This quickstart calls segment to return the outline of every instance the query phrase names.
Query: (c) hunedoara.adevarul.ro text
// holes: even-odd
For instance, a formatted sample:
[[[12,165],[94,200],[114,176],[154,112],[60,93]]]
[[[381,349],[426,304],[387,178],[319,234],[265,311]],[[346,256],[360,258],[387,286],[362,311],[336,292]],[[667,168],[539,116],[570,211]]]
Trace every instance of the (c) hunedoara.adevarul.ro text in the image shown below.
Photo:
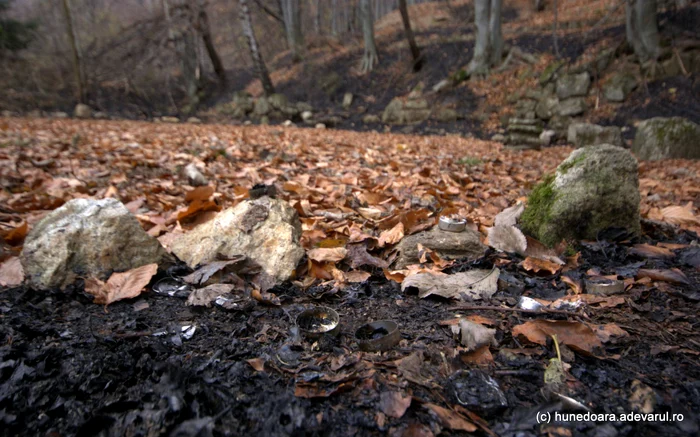
[[[633,412],[616,414],[617,413],[598,413],[590,412],[580,413],[558,412],[537,412],[537,423],[565,422],[676,422],[685,420],[683,414],[666,412],[664,413],[637,413]]]

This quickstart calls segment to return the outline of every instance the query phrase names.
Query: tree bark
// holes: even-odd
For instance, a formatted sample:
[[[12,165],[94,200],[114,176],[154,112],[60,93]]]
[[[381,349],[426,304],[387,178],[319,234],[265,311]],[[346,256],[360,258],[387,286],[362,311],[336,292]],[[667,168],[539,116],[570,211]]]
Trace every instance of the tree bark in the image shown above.
[[[503,54],[503,40],[501,26],[501,20],[502,0],[491,0],[490,5],[489,30],[490,64],[492,66],[499,65],[501,62]]]
[[[489,26],[490,0],[474,0],[475,14],[476,37],[474,53],[466,72],[471,75],[480,74],[486,74],[488,70],[489,48]]]
[[[331,0],[331,35],[335,37],[336,35],[337,37],[337,17],[338,11],[337,4],[337,0]]]
[[[659,36],[656,18],[656,0],[628,0],[626,7],[626,35],[627,39],[641,63],[651,60],[656,60],[659,53]]]
[[[214,45],[210,29],[209,21],[204,2],[203,0],[198,0],[198,14],[196,22],[196,30],[200,33],[215,72],[222,86],[226,86],[226,73],[222,62]]]
[[[303,34],[301,28],[301,6],[299,0],[282,0],[282,9],[286,35],[289,47],[292,53],[293,60],[298,63],[302,58],[303,44]]]
[[[316,35],[321,35],[321,0],[315,0],[314,21],[314,26]]]
[[[85,77],[83,72],[82,57],[73,23],[71,9],[69,0],[63,0],[63,10],[67,28],[67,32],[71,46],[74,75],[76,90],[76,100],[80,103],[85,103]]]
[[[186,106],[182,109],[184,113],[191,113],[195,110],[199,103],[199,74],[200,68],[196,48],[196,39],[193,25],[194,21],[189,3],[185,0],[163,0],[163,5],[167,23],[169,40],[173,45],[176,54],[180,61],[182,78],[184,82],[186,95],[188,101]]]
[[[414,35],[411,27],[409,14],[407,9],[406,0],[399,0],[399,7],[404,27],[405,34],[409,44],[413,59],[413,72],[419,72],[423,65],[423,59],[421,56],[420,51],[416,43]]]
[[[371,0],[360,0],[360,10],[362,25],[364,44],[364,51],[361,69],[363,73],[369,72],[373,69],[374,65],[378,63],[378,58],[375,40],[374,37],[374,29],[372,15]]]
[[[264,93],[267,96],[274,94],[275,91],[267,69],[259,49],[257,41],[254,33],[249,9],[247,0],[239,0],[240,10],[240,17],[244,34],[248,42],[249,47],[254,68],[256,74],[261,81]]]

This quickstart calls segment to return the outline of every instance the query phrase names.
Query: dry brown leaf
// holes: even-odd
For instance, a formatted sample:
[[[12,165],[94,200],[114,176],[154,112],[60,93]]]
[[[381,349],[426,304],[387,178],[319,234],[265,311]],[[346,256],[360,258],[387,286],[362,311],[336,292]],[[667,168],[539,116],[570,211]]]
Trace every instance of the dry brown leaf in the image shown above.
[[[388,230],[384,231],[380,234],[378,243],[378,247],[384,247],[388,244],[395,244],[399,242],[403,238],[404,234],[404,224],[400,222],[392,228]]]
[[[602,347],[602,343],[593,330],[587,325],[579,322],[561,321],[536,320],[531,321],[515,326],[512,330],[512,335],[540,345],[546,345],[547,339],[553,335],[557,335],[557,340],[573,349],[586,352],[592,354],[594,349]]]
[[[582,283],[580,280],[576,280],[568,276],[562,274],[561,278],[562,282],[566,283],[571,289],[574,294],[577,295],[582,294],[583,290]]]
[[[385,391],[380,394],[380,402],[379,406],[383,413],[390,417],[396,418],[400,418],[405,414],[406,410],[411,406],[411,395],[403,395],[402,393],[393,391]]]
[[[372,276],[369,272],[361,271],[350,271],[345,274],[347,281],[351,283],[360,283],[364,282]]]
[[[265,362],[267,362],[262,358],[256,358],[252,359],[245,360],[255,371],[259,372],[264,371]]]
[[[4,238],[5,242],[11,246],[18,246],[22,244],[28,232],[28,225],[25,220],[21,225],[11,230]]]
[[[556,274],[562,267],[560,264],[542,259],[538,258],[528,257],[520,264],[527,271],[537,273],[541,271],[547,272],[550,274]]]
[[[692,213],[692,202],[690,202],[684,206],[671,206],[661,209],[662,220],[668,223],[679,225],[700,225],[700,220]]]
[[[230,293],[234,289],[234,285],[230,284],[212,284],[206,287],[192,291],[186,301],[186,306],[201,306],[210,307],[212,303],[220,296]]]
[[[185,198],[185,202],[192,202],[196,200],[199,201],[205,201],[209,199],[213,195],[215,190],[213,186],[200,186],[186,193]]]
[[[674,258],[675,254],[670,250],[666,248],[644,244],[635,244],[629,251],[630,254],[639,256],[647,258],[663,258],[667,259]]]
[[[157,263],[145,265],[122,273],[113,273],[107,281],[103,282],[95,278],[87,278],[85,281],[85,291],[95,296],[94,303],[107,305],[113,302],[138,296],[156,273],[158,268]]]
[[[690,283],[686,275],[680,270],[676,268],[663,270],[657,269],[639,269],[635,277],[638,279],[645,277],[655,281],[661,281],[685,285],[689,285]]]
[[[24,280],[24,272],[19,257],[11,257],[0,264],[0,286],[7,287],[13,287],[21,284]]]
[[[497,290],[498,278],[500,274],[500,270],[496,268],[490,270],[476,269],[465,272],[461,272],[448,275],[434,272],[428,273],[417,273],[406,277],[402,283],[402,291],[409,287],[416,287],[419,291],[419,297],[424,298],[431,295],[435,295],[447,298],[456,299],[462,299],[463,294],[473,299],[485,299],[491,297]]]
[[[270,305],[279,306],[282,304],[280,298],[273,293],[267,292],[263,292],[257,289],[253,289],[251,292],[251,297],[257,301],[261,303]]]
[[[456,412],[437,405],[429,403],[424,403],[423,407],[433,412],[439,418],[442,425],[443,426],[448,429],[458,431],[473,432],[477,430],[477,426],[468,420],[462,415]]]
[[[318,248],[310,250],[307,253],[308,258],[315,261],[320,262],[336,262],[340,261],[345,258],[348,252],[346,248],[342,247],[336,247],[334,248]]]
[[[475,350],[462,353],[460,353],[460,359],[463,363],[468,364],[472,364],[480,366],[487,366],[493,364],[494,358],[490,350],[490,345],[483,345]]]
[[[518,202],[517,204],[511,207],[505,209],[496,215],[494,222],[495,227],[503,226],[507,227],[511,226],[515,226],[519,218],[524,211],[525,207],[524,203]]]

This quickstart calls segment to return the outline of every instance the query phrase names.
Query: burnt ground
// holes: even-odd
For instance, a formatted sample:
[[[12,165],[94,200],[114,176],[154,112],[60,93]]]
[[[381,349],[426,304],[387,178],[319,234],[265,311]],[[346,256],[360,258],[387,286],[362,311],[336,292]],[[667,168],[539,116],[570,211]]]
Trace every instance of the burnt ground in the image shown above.
[[[69,436],[317,435],[322,436],[386,435],[458,435],[426,407],[432,403],[484,421],[477,435],[530,436],[680,436],[697,435],[700,409],[700,278],[698,246],[677,248],[672,259],[656,259],[630,253],[631,242],[596,241],[580,244],[580,265],[565,274],[575,279],[584,278],[593,270],[632,279],[640,268],[663,269],[678,268],[688,277],[688,284],[640,281],[622,295],[625,301],[614,307],[591,306],[568,315],[486,310],[456,310],[454,302],[403,294],[398,284],[385,279],[381,271],[373,271],[370,280],[338,292],[318,286],[303,291],[288,283],[273,290],[282,300],[280,307],[249,302],[238,309],[186,307],[184,299],[150,292],[131,300],[117,302],[106,308],[93,304],[79,282],[69,290],[44,292],[23,287],[0,291],[0,423],[0,435]],[[562,392],[598,413],[629,413],[640,386],[653,389],[642,398],[658,413],[684,414],[684,422],[567,422],[538,426],[535,413],[568,410],[544,391],[543,368],[556,355],[551,341],[546,347],[530,345],[510,335],[512,327],[538,318],[581,321],[593,324],[616,323],[630,335],[607,343],[595,356],[563,350],[572,378]],[[479,261],[457,263],[452,272],[497,264],[502,270],[498,293],[489,301],[468,304],[513,307],[520,296],[554,299],[568,294],[560,275],[538,276],[519,267],[520,257],[490,252]],[[492,318],[499,344],[490,348],[495,360],[484,368],[464,362],[448,353],[459,344],[448,327],[438,324],[459,314]],[[317,341],[301,339],[293,328],[296,315],[305,307],[321,304],[335,309],[342,316],[340,337],[323,337]],[[359,352],[353,331],[365,322],[389,318],[399,324],[403,340],[392,350],[382,353]],[[412,404],[401,418],[380,417],[382,392],[399,391],[412,395]],[[698,236],[645,223],[643,242],[691,243]],[[501,405],[493,391],[477,383],[485,373],[498,383],[508,405]],[[181,327],[195,324],[196,330],[190,340],[182,336]]]

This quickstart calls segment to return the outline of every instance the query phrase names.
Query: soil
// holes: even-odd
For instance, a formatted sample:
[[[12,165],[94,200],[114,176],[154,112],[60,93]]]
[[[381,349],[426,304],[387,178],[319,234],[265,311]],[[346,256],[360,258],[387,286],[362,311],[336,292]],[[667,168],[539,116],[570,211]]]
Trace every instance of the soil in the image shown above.
[[[676,249],[671,260],[645,258],[630,253],[630,242],[601,241],[581,243],[579,266],[565,273],[573,279],[583,278],[592,269],[626,278],[633,277],[639,268],[678,268],[687,276],[689,284],[655,282],[627,289],[621,306],[591,307],[567,315],[487,310],[459,310],[452,300],[423,299],[385,278],[381,270],[370,270],[372,278],[341,291],[316,286],[304,292],[289,282],[272,290],[283,302],[281,306],[241,305],[239,311],[186,306],[183,298],[148,292],[135,299],[113,303],[107,308],[94,304],[79,282],[64,292],[32,290],[24,286],[0,291],[1,335],[0,370],[0,435],[99,436],[315,435],[320,436],[387,435],[460,435],[427,408],[431,403],[482,419],[477,435],[523,436],[544,435],[571,436],[684,436],[697,434],[700,409],[700,336],[700,276],[697,245]],[[594,355],[568,351],[565,355],[573,380],[560,391],[598,413],[629,413],[641,387],[650,387],[651,395],[643,399],[658,413],[683,414],[683,422],[564,422],[538,425],[536,412],[567,412],[564,401],[544,389],[544,365],[557,354],[551,340],[547,347],[533,347],[510,335],[513,326],[538,318],[581,321],[595,325],[615,323],[630,335],[609,342]],[[567,294],[559,275],[538,276],[519,267],[521,257],[490,252],[475,262],[458,262],[449,272],[497,266],[502,270],[499,291],[490,301],[468,303],[474,305],[513,307],[521,296],[553,299]],[[497,331],[498,347],[491,347],[496,359],[484,369],[451,357],[450,352],[459,342],[442,322],[458,315],[490,318]],[[398,323],[402,338],[398,345],[384,353],[359,352],[355,331],[366,322],[388,319]],[[341,315],[341,333],[310,340],[300,337],[295,318],[303,309],[317,305],[333,308]],[[646,222],[642,242],[664,241],[686,245],[698,236]],[[413,397],[409,408],[400,418],[382,414],[382,392],[401,391]],[[500,389],[478,390],[479,381],[491,376]],[[185,268],[161,274],[160,278],[182,276]],[[195,326],[190,339],[182,328]],[[525,347],[526,353],[504,353]]]

